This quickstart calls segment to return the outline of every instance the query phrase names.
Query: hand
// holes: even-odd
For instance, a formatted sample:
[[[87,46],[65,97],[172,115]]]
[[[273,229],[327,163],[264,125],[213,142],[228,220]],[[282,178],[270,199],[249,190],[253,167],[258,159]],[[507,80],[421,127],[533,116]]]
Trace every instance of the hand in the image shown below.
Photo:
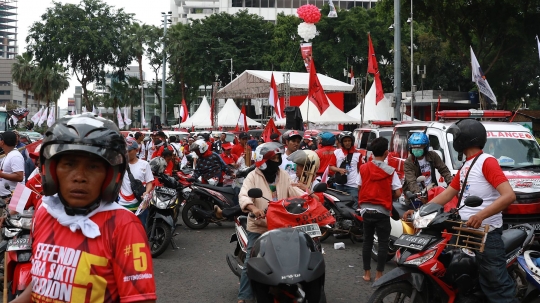
[[[308,189],[307,185],[306,185],[302,183],[292,183],[291,185],[299,188],[304,191],[306,191]]]
[[[264,211],[261,210],[256,207],[252,207],[252,212],[255,217],[255,220],[262,219],[266,218],[265,217],[265,215]]]
[[[344,174],[348,173],[346,172],[348,171],[344,168],[338,168],[338,172],[343,175]]]
[[[427,198],[428,197],[420,197],[419,200],[424,204],[428,203]]]
[[[479,228],[483,220],[480,216],[476,215],[472,215],[466,223],[467,226],[473,228]]]
[[[414,212],[414,210],[407,210],[404,214],[402,220],[405,221],[409,221],[412,216]]]

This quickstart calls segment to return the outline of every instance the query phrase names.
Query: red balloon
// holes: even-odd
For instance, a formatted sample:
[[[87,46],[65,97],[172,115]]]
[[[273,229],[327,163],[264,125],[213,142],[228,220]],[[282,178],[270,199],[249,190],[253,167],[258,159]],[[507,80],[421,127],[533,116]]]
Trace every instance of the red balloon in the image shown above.
[[[321,18],[321,14],[319,10],[316,6],[311,4],[307,4],[302,6],[297,9],[297,12],[300,18],[302,18],[306,23],[310,23],[314,24],[318,22]]]

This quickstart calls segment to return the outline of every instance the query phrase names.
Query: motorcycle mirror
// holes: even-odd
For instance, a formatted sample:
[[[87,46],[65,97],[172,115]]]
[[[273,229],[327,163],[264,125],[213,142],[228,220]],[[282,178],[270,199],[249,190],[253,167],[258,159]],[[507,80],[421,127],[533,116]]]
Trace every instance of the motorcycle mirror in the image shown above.
[[[327,184],[321,182],[314,186],[313,191],[317,193],[321,193],[326,191],[327,189]]]
[[[408,199],[411,200],[416,198],[416,195],[414,194],[410,191],[406,191],[405,194]]]
[[[477,196],[470,196],[466,198],[464,202],[464,206],[471,207],[477,207],[483,204],[483,199]]]
[[[418,182],[425,182],[426,180],[425,176],[421,175],[423,176],[419,176],[416,180]]]
[[[251,198],[261,198],[263,196],[262,191],[260,188],[253,188],[248,190],[248,196]]]

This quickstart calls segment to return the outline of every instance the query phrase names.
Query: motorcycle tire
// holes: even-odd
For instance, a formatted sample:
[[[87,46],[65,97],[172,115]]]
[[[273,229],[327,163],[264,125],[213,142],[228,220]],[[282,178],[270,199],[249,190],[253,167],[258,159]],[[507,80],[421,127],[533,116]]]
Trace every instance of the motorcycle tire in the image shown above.
[[[188,201],[184,206],[182,210],[182,219],[185,225],[190,228],[196,230],[205,228],[211,222],[207,219],[202,218],[198,219],[194,217],[192,212],[190,208],[197,207],[201,208],[207,211],[213,211],[213,209],[210,209],[208,205],[199,201]]]
[[[379,247],[377,234],[375,232],[374,236],[374,239],[372,248],[371,252],[371,256],[374,261],[378,261],[378,249]],[[389,243],[388,254],[386,259],[386,263],[387,262],[393,259],[395,255],[396,252],[395,248]]]
[[[323,233],[322,231],[322,234],[320,238],[319,236],[319,241],[322,242],[324,241],[332,235],[332,232],[330,228],[325,228]],[[333,206],[330,206],[329,210],[335,218],[336,214],[338,213],[337,209]],[[333,224],[329,225],[333,228],[335,227],[335,224]]]
[[[171,227],[164,222],[158,221],[155,226],[154,238],[150,239],[151,229],[147,232],[149,239],[150,248],[151,252],[151,256],[154,258],[160,256],[167,248],[172,238],[172,232]]]
[[[388,299],[393,302],[404,302],[406,297],[410,298],[413,292],[413,288],[411,284],[407,282],[402,281],[402,282],[393,283],[379,287],[371,296],[368,303],[380,303],[388,301]],[[419,293],[415,299],[415,303],[425,303],[424,299]],[[390,300],[392,294],[396,294],[395,298]]]

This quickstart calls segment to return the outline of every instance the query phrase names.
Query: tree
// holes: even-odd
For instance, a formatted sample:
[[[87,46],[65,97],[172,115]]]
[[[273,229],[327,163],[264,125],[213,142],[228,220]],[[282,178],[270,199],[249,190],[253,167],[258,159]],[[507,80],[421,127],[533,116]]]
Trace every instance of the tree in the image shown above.
[[[13,81],[15,81],[21,90],[25,91],[25,108],[28,108],[28,93],[32,88],[34,81],[32,76],[34,72],[35,66],[33,61],[33,57],[31,53],[26,52],[21,55],[17,55],[16,58],[17,61],[13,64],[12,69],[12,75]]]
[[[163,63],[163,31],[159,27],[153,26],[149,26],[148,32],[148,36],[146,52],[146,57],[148,58],[150,66],[154,75],[154,80],[149,88],[150,92],[156,96],[159,104],[161,104],[161,81],[159,81],[160,77],[160,73]]]
[[[139,68],[139,81],[141,93],[142,94],[144,82],[143,76],[142,65],[142,59],[146,49],[145,49],[149,43],[151,38],[151,27],[145,24],[141,25],[138,23],[134,23],[128,28],[126,40],[124,42],[125,48],[128,52],[128,55],[134,56],[138,62]],[[133,103],[131,106],[131,115],[133,115]]]
[[[110,66],[114,69],[125,68],[131,61],[132,57],[126,52],[121,49],[127,29],[131,22],[132,14],[125,13],[123,9],[115,9],[100,0],[82,0],[78,5],[53,2],[53,7],[48,8],[45,14],[41,15],[41,21],[35,22],[31,27],[27,39],[28,51],[34,54],[38,63],[42,66],[49,67],[55,64],[66,64],[75,75],[82,86],[84,99],[87,107],[89,106],[87,84],[94,82],[104,76],[105,66]]]
[[[56,102],[60,97],[63,92],[69,88],[69,77],[66,72],[64,67],[57,64],[51,67],[41,67],[37,68],[35,73],[33,74],[35,83],[33,90],[40,96],[40,100],[46,100],[47,102],[46,107],[49,107],[51,101]]]

